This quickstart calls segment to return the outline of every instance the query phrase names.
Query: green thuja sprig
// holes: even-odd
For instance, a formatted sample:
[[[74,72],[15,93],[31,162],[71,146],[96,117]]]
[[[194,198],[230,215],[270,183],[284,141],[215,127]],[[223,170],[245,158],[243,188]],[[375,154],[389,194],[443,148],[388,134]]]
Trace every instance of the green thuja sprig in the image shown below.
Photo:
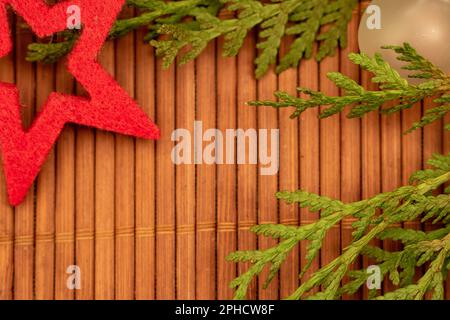
[[[415,183],[420,183],[428,179],[430,179],[440,175],[446,172],[450,171],[450,160],[448,155],[434,154],[432,158],[428,160],[428,164],[433,167],[433,169],[421,170],[413,174],[410,178],[411,183],[417,182]],[[450,193],[450,187],[447,187],[444,191],[444,193]]]
[[[53,63],[60,59],[63,56],[67,55],[72,49],[79,36],[79,34],[75,32],[69,32],[65,31],[67,32],[62,32],[53,37],[49,43],[33,43],[28,46],[28,50],[26,60],[31,62],[38,61],[42,61],[45,63]],[[59,39],[61,39],[61,41],[52,42]]]
[[[268,249],[234,252],[227,259],[237,262],[250,262],[250,267],[230,284],[235,290],[235,299],[244,299],[252,280],[268,267],[269,272],[265,285],[270,283],[293,248],[303,241],[307,240],[306,264],[300,272],[301,279],[321,250],[326,235],[330,229],[344,219],[353,217],[353,239],[341,255],[315,272],[307,279],[302,279],[302,283],[287,299],[337,299],[346,294],[354,294],[364,285],[371,275],[365,270],[352,270],[351,266],[361,255],[376,259],[382,278],[394,284],[397,288],[382,295],[376,290],[370,290],[370,297],[378,299],[423,299],[426,293],[431,292],[434,299],[444,299],[444,282],[450,267],[450,187],[445,188],[443,194],[436,194],[437,190],[450,181],[450,153],[446,155],[434,155],[428,162],[430,169],[418,171],[411,176],[410,185],[401,187],[393,191],[377,195],[369,199],[347,204],[343,202],[303,191],[277,193],[277,199],[320,213],[319,219],[311,224],[298,227],[279,225],[265,225],[255,226],[250,231],[279,240],[278,244]],[[378,83],[380,90],[368,91],[353,80],[339,73],[330,73],[329,77],[343,92],[343,96],[331,97],[320,92],[304,89],[299,91],[309,94],[309,100],[282,93],[276,94],[280,101],[257,101],[249,104],[258,106],[295,107],[294,118],[307,109],[324,105],[328,107],[320,117],[327,117],[342,111],[344,107],[351,106],[350,116],[361,116],[368,112],[380,109],[387,113],[395,112],[411,106],[425,98],[440,95],[434,102],[439,104],[435,118],[428,113],[415,128],[422,127],[444,116],[442,108],[449,104],[450,78],[420,55],[408,45],[385,47],[397,51],[399,60],[406,62],[405,68],[414,72],[413,77],[425,79],[420,85],[411,85],[403,78],[378,54],[373,58],[363,54],[350,54],[350,60],[374,74],[373,82]],[[439,229],[432,231],[421,231],[398,228],[401,223],[418,220],[441,225]],[[403,245],[401,250],[392,252],[369,245],[373,239],[400,241]],[[428,265],[424,275],[415,281],[416,269]],[[398,104],[388,109],[382,109],[383,103],[399,99]],[[341,284],[345,277],[350,278],[347,283]],[[313,289],[319,292],[312,293]]]
[[[276,68],[277,72],[281,72],[291,67],[296,67],[302,59],[311,57],[314,43],[319,42],[319,48],[316,58],[320,60],[335,53],[337,46],[345,47],[347,40],[347,26],[352,16],[352,12],[359,0],[283,0],[275,1],[245,0],[184,0],[174,1],[152,0],[128,0],[126,5],[140,9],[139,16],[116,21],[109,35],[110,40],[122,36],[140,27],[147,27],[149,31],[145,39],[155,47],[158,55],[163,57],[163,63],[166,68],[173,63],[183,48],[183,55],[179,60],[180,65],[195,58],[202,52],[209,42],[221,36],[225,39],[223,54],[227,56],[234,56],[239,52],[248,33],[255,28],[259,28],[259,41],[257,45],[259,53],[255,61],[256,67],[255,73],[258,78],[265,74],[271,65],[276,64],[282,39],[286,36],[293,36],[294,40],[290,49],[280,60]],[[28,60],[52,63],[70,52],[75,43],[76,38],[67,38],[57,43],[35,43],[29,46]],[[220,15],[224,10],[232,13],[235,17]],[[161,34],[168,37],[158,38]],[[323,32],[321,27],[326,27]]]
[[[370,199],[348,204],[302,191],[277,193],[277,198],[290,203],[294,203],[314,211],[321,210],[320,219],[313,223],[296,228],[291,226],[275,225],[264,225],[256,226],[251,229],[255,234],[268,236],[280,240],[279,244],[266,250],[244,251],[236,252],[229,255],[228,260],[236,262],[250,262],[252,266],[232,282],[231,287],[236,288],[235,299],[244,299],[248,288],[253,278],[261,273],[265,267],[269,266],[269,275],[266,281],[266,287],[277,273],[282,263],[295,246],[301,241],[306,240],[310,242],[306,252],[307,264],[303,269],[300,276],[309,268],[311,263],[318,254],[326,234],[332,227],[347,217],[353,217],[358,219],[353,226],[355,230],[353,243],[336,259],[316,272],[297,289],[289,298],[294,299],[302,298],[313,289],[323,287],[322,291],[308,298],[335,299],[344,293],[355,292],[354,283],[348,285],[341,290],[340,284],[344,276],[348,274],[350,265],[362,254],[367,254],[369,242],[375,238],[388,239],[401,239],[410,243],[427,240],[430,236],[422,233],[406,233],[396,230],[388,229],[401,222],[412,221],[418,217],[431,211],[433,207],[421,205],[419,199],[446,182],[450,180],[450,171],[435,178],[427,180],[416,186],[402,187],[394,191],[378,195]],[[392,271],[398,264],[385,266],[386,273]],[[363,227],[358,223],[365,217],[368,217]],[[444,232],[434,235],[447,235],[450,230],[448,227]],[[357,289],[364,283],[359,280]],[[379,215],[374,214],[377,210],[382,210]],[[384,258],[392,253],[384,253]]]
[[[410,131],[424,126],[442,118],[450,111],[450,95],[446,94],[450,89],[450,76],[448,76],[416,52],[409,44],[406,43],[402,46],[392,46],[384,48],[395,50],[399,55],[399,59],[405,62],[405,69],[416,71],[411,77],[427,79],[418,85],[412,85],[387,63],[380,54],[370,57],[363,53],[351,53],[348,58],[363,69],[373,73],[372,82],[378,84],[380,89],[375,91],[367,90],[352,79],[338,72],[331,72],[326,75],[338,87],[343,90],[344,94],[340,96],[331,96],[305,88],[298,88],[299,92],[306,94],[310,98],[306,99],[293,96],[285,92],[275,92],[278,101],[255,101],[248,104],[255,106],[271,106],[277,108],[291,107],[295,109],[291,117],[295,118],[307,109],[322,106],[327,106],[320,114],[320,118],[329,117],[342,111],[348,106],[352,106],[347,117],[351,118],[360,117],[371,111],[380,111],[387,114],[410,108],[416,103],[428,97],[441,96],[433,100],[438,106],[429,109],[421,120],[413,125]],[[382,107],[388,102],[395,102],[387,107]]]
[[[252,29],[259,26],[259,42],[257,46],[259,53],[255,61],[256,67],[255,75],[258,79],[265,74],[270,66],[276,63],[282,38],[289,34],[297,37],[287,54],[281,58],[280,62],[276,69],[279,73],[290,67],[296,67],[302,58],[311,56],[313,44],[317,41],[321,44],[316,58],[320,60],[335,53],[335,49],[340,45],[345,48],[347,36],[347,25],[351,18],[353,9],[358,4],[358,0],[290,0],[267,2],[252,0],[221,0],[227,6],[227,10],[238,13],[235,19],[222,19],[206,14],[196,17],[199,22],[198,28],[188,28],[183,24],[177,24],[161,27],[160,33],[169,35],[170,39],[162,41],[153,40],[151,44],[157,48],[158,55],[163,56],[165,65],[171,64],[180,50],[188,46],[188,53],[181,59],[180,63],[184,63],[198,56],[210,41],[220,36],[225,37],[224,56],[233,56],[237,54],[242,46],[245,38]],[[324,26],[329,26],[328,30],[321,34],[320,30]]]
[[[177,1],[151,0],[126,0],[128,6],[139,9],[140,14],[135,17],[117,20],[113,26],[109,34],[109,39],[114,39],[123,36],[136,29],[143,27],[147,27],[148,31],[144,41],[150,41],[161,34],[157,31],[164,25],[170,25],[179,23],[188,17],[205,12],[212,15],[216,15],[222,6],[220,0],[183,0]],[[65,31],[61,33],[62,35],[62,41],[58,42],[42,43],[33,43],[28,48],[27,60],[31,62],[40,61],[47,63],[53,63],[60,59],[71,51],[76,42],[76,32]],[[190,20],[183,23],[189,25],[193,24]]]

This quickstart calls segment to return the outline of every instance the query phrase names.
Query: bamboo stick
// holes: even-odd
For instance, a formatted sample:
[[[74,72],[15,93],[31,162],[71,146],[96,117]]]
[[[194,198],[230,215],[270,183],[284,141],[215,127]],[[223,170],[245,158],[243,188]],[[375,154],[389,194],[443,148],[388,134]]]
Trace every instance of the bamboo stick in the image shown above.
[[[75,183],[75,200],[76,218],[75,222],[76,228],[76,266],[80,267],[81,279],[81,288],[76,291],[76,299],[81,300],[90,300],[94,298],[94,281],[95,267],[94,263],[95,251],[94,235],[95,227],[95,139],[94,130],[90,128],[78,126],[76,130],[76,140],[75,163],[76,172]],[[77,92],[79,95],[83,93],[82,89],[77,83]]]
[[[400,186],[402,182],[401,153],[402,152],[401,148],[401,121],[400,114],[396,113],[391,115],[383,115],[381,118],[381,144],[382,148],[381,153],[382,173],[382,192],[391,191]],[[396,251],[400,249],[400,246],[398,242],[390,240],[385,240],[383,243],[383,249],[390,251]],[[390,291],[395,288],[390,281],[384,281],[383,286],[386,291]],[[401,225],[397,225],[398,228]]]
[[[365,199],[375,196],[381,192],[381,149],[380,132],[381,128],[380,123],[380,116],[378,112],[371,112],[363,117],[361,126],[362,136],[362,181],[362,198]],[[375,90],[376,86],[370,80],[372,76],[364,70],[361,75],[362,81],[362,85],[369,90]],[[367,269],[370,265],[374,265],[376,263],[374,260],[363,257],[363,267]],[[368,289],[365,285],[363,288],[363,299],[368,299]],[[370,245],[381,247],[381,242],[376,239],[370,242]]]
[[[320,125],[320,194],[331,198],[340,199],[341,197],[340,186],[341,182],[340,163],[340,116],[336,115],[329,118],[322,119]],[[329,231],[324,240],[321,252],[321,264],[324,266],[329,263],[340,254],[341,245],[340,230],[340,225],[335,225]],[[328,57],[321,61],[319,68],[320,91],[330,95],[338,95],[339,91],[333,83],[326,76],[328,72],[339,70],[339,54],[333,57]],[[322,110],[326,107],[321,107]]]
[[[115,295],[115,249],[114,242],[115,214],[115,174],[114,170],[115,164],[115,139],[114,134],[107,132],[98,130],[94,133],[96,137],[95,142],[95,299],[107,300],[114,299]],[[100,62],[107,72],[114,76],[115,71],[114,60],[115,62],[114,42],[106,42],[101,53],[99,58]]]
[[[197,258],[196,265],[196,299],[216,299],[216,184],[216,165],[205,163],[197,167],[197,172],[196,226],[197,230],[196,241]],[[216,97],[217,93],[216,84],[216,43],[212,41],[197,60],[196,68],[197,98],[197,119],[203,123],[203,134],[206,130],[216,128]],[[222,216],[226,214],[231,215],[236,211],[229,211],[228,204],[235,202],[234,193],[229,189],[234,187],[234,172],[232,167],[220,165],[220,169],[228,170],[228,175],[222,176],[218,191],[220,197],[217,206],[217,214]],[[231,124],[228,120],[235,118],[235,113],[231,105],[226,105],[227,111],[217,110],[224,122],[217,124],[218,128],[224,132],[225,127],[233,128],[235,121]],[[199,145],[200,150],[214,142],[218,148],[216,140]],[[216,156],[220,151],[216,149],[214,153]]]
[[[427,162],[435,153],[442,153],[443,151],[444,136],[443,133],[443,120],[438,120],[424,127],[423,132],[423,167],[430,168]],[[428,98],[424,100],[423,113],[432,108],[437,105],[432,101],[436,98]]]
[[[257,239],[255,235],[249,232],[250,227],[257,224],[258,210],[257,204],[258,194],[258,179],[257,166],[249,164],[238,165],[238,193],[237,197],[238,209],[238,250],[255,250],[257,247]],[[241,51],[237,58],[237,89],[238,127],[244,130],[257,128],[257,109],[245,106],[246,102],[256,99],[256,82],[254,76],[253,62],[255,55],[255,34],[251,33],[245,40]],[[249,286],[247,298],[254,300],[257,296],[256,280]],[[242,263],[238,265],[239,275],[248,268],[248,264]],[[249,159],[248,149],[246,152],[246,159]]]
[[[381,133],[380,116],[378,112],[371,112],[363,117],[361,121],[361,138],[362,142],[361,146],[362,158],[362,198],[365,199],[372,197],[381,192]],[[369,90],[376,90],[378,87],[371,82],[372,74],[366,71],[361,71],[361,82],[364,87]],[[374,260],[363,257],[363,266],[366,270],[367,267],[376,263]],[[367,286],[363,286],[363,299],[367,299],[369,292]],[[370,242],[370,245],[380,247],[382,242],[376,239]],[[360,4],[361,11],[366,8],[369,3],[370,2],[366,1]]]
[[[79,269],[81,276],[81,288],[75,291],[75,296],[77,300],[92,300],[95,296],[95,227],[95,130],[91,128],[80,126],[76,126],[75,172],[76,174],[75,181],[75,204],[76,214],[75,225],[76,253],[75,257],[76,265]],[[80,96],[86,96],[87,94],[83,86],[76,81],[76,94]]]
[[[225,146],[222,151],[224,164],[217,167],[217,192],[218,196],[217,201],[217,287],[219,299],[231,299],[234,293],[228,287],[229,283],[236,277],[236,267],[227,262],[226,258],[229,254],[237,249],[237,224],[238,218],[236,214],[237,208],[237,174],[238,166],[236,161],[238,156],[238,147],[235,143],[233,157],[229,154],[230,150],[225,151]],[[238,128],[238,116],[236,106],[236,79],[238,72],[236,68],[236,59],[232,58],[225,58],[217,57],[217,126],[225,137],[224,142],[225,144],[230,142],[226,132],[227,128],[232,130]],[[218,48],[217,52],[221,52],[224,45],[224,40],[220,39],[218,43]],[[246,108],[246,106],[238,101],[237,109]],[[232,165],[227,159],[235,161]],[[254,89],[245,87],[245,89]],[[238,139],[235,140],[236,144]]]
[[[66,273],[69,266],[74,265],[75,261],[75,244],[74,240],[75,236],[75,138],[75,130],[73,125],[66,125],[57,142],[56,153],[56,192],[55,217],[55,299],[60,300],[70,300],[75,298],[75,291],[68,288],[67,283],[68,274]],[[73,78],[66,69],[64,61],[59,61],[56,67],[56,91],[62,93],[73,94],[74,84]]]
[[[36,299],[54,299],[54,284],[55,240],[55,154],[53,149],[49,155],[40,172],[37,180],[36,197],[36,225],[35,248],[35,263],[36,267],[35,274],[35,293]],[[55,88],[55,69],[53,65],[45,65],[39,62],[36,68],[36,109],[38,113],[41,110],[49,95]],[[50,4],[54,4],[54,1],[49,1]]]
[[[279,190],[287,190],[294,191],[299,188],[299,135],[299,125],[298,121],[290,119],[292,109],[281,108],[279,112],[280,144],[280,161],[279,184]],[[280,273],[280,298],[285,298],[295,291],[299,284],[298,274],[299,274],[299,261],[300,253],[298,247],[288,256],[285,263],[281,266]],[[278,80],[279,90],[287,92],[295,96],[298,82],[298,73],[296,69],[292,68],[285,71],[279,75]],[[299,226],[299,213],[298,206],[294,205],[290,205],[284,202],[280,202],[280,223],[286,225]],[[282,42],[279,55],[283,56],[289,49],[293,39],[289,38]]]
[[[443,130],[443,154],[448,154],[450,151],[450,131],[448,130]],[[447,278],[446,285],[446,299],[450,299],[450,280],[447,280],[450,278]],[[450,122],[450,116],[448,113],[444,118],[444,124],[449,124]],[[448,276],[450,277],[450,272],[449,270]]]
[[[136,299],[155,299],[155,282],[156,278],[155,269],[155,202],[156,198],[155,177],[155,142],[138,139],[136,142],[136,210],[136,259],[136,273],[135,275]],[[155,63],[154,52],[148,44],[140,40],[144,37],[145,30],[139,30],[136,35],[137,39],[136,44],[136,68],[141,71],[136,73],[136,98],[139,104],[151,119],[155,119],[155,85],[156,81],[155,74]]]
[[[299,178],[300,184],[300,189],[317,194],[320,192],[320,165],[319,160],[320,152],[319,148],[320,124],[318,117],[318,109],[315,108],[304,111],[299,118],[300,142],[299,159],[300,157],[300,174]],[[319,86],[319,68],[318,64],[315,60],[311,59],[302,61],[298,69],[300,86],[309,88],[313,90],[318,90]],[[303,208],[299,210],[300,212],[300,225],[306,225],[316,221],[319,217],[318,213],[310,212],[307,208]],[[313,261],[309,269],[305,273],[301,281],[305,281],[320,267],[320,254]],[[300,264],[301,268],[307,265],[306,257],[308,242],[302,241],[300,245]],[[315,45],[313,54],[316,54],[317,48]],[[306,98],[303,93],[300,97]],[[311,292],[316,292],[316,289]]]
[[[423,154],[422,149],[422,130],[419,129],[402,136],[402,185],[408,185],[411,174],[421,169],[423,160],[422,157]],[[417,102],[412,108],[402,111],[401,115],[402,123],[402,131],[403,133],[412,127],[413,123],[420,121],[422,114],[422,107],[421,102]],[[417,220],[404,222],[402,227],[409,229],[420,230],[423,228],[419,218],[415,219]],[[423,273],[420,267],[416,272],[415,276],[415,280],[419,280]]]
[[[195,281],[196,277],[195,254],[195,205],[196,201],[195,194],[195,166],[193,163],[194,154],[192,154],[191,164],[181,164],[176,167],[176,276],[176,299],[191,300],[195,299],[196,294]],[[193,140],[195,113],[195,65],[193,61],[190,62],[176,69],[176,118],[175,116],[176,128],[186,129],[190,132]],[[201,145],[197,146],[201,151]]]
[[[39,174],[37,182],[36,199],[36,225],[35,248],[35,263],[36,267],[35,274],[35,291],[36,299],[45,300],[53,299],[54,295],[55,231],[55,152],[52,150],[48,157]],[[36,95],[37,111],[41,110],[50,93],[54,91],[55,79],[54,69],[53,65],[45,65],[40,63],[37,64],[36,89]]]
[[[0,300],[11,300],[13,297],[13,281],[14,259],[14,210],[9,204],[6,189],[6,183],[1,164],[0,183],[0,265]],[[13,83],[15,79],[14,70],[14,62],[13,55],[9,53],[9,55],[0,59],[0,82]]]
[[[409,184],[409,176],[422,168],[422,128],[402,136],[402,185],[406,185]],[[420,102],[409,109],[403,110],[401,115],[402,123],[402,134],[412,127],[413,123],[420,121],[422,114],[422,107]],[[421,229],[420,219],[415,221],[405,222],[403,227],[419,230]]]
[[[401,115],[398,113],[390,115],[383,115],[381,118],[381,158],[382,192],[386,192],[391,191],[400,186],[402,182],[402,165],[401,161],[402,145],[401,137],[402,133],[401,120]],[[396,251],[400,249],[400,245],[397,241],[389,240],[385,240],[383,243],[383,249],[390,251]],[[388,280],[383,282],[383,288],[387,291],[392,291],[396,287]],[[391,102],[382,107],[387,108],[396,104],[396,102]],[[397,227],[401,227],[398,223]]]
[[[426,162],[432,158],[433,154],[442,154],[443,140],[443,136],[442,131],[443,127],[443,123],[442,118],[424,127],[422,131],[422,138],[423,140],[421,158],[421,168],[429,169],[432,167]],[[431,98],[426,98],[423,102],[422,109],[423,107],[423,114],[428,110],[436,106],[436,105],[433,101],[436,97]],[[439,228],[439,224],[433,224],[432,220],[428,220],[422,225],[423,229],[427,232],[435,230]],[[428,292],[425,296],[425,300],[432,300],[432,292]],[[436,194],[442,192],[442,187],[441,189],[434,192]],[[422,272],[416,276],[421,276],[423,273],[423,269]]]
[[[156,197],[156,279],[156,299],[174,299],[176,295],[175,280],[175,252],[176,248],[175,241],[175,171],[174,164],[168,160],[173,148],[174,144],[171,140],[172,131],[175,129],[175,66],[171,66],[168,70],[163,69],[161,65],[161,61],[158,60],[156,74],[157,79],[156,86],[157,104],[156,121],[161,131],[161,138],[156,145],[156,186],[157,190]]]
[[[258,193],[258,224],[277,224],[279,219],[278,212],[278,203],[274,195],[278,190],[278,175],[261,175],[262,163],[259,164]],[[267,137],[268,141],[267,152],[278,152],[270,142],[271,130],[278,128],[278,113],[276,109],[264,107],[257,109],[258,119],[258,128],[268,130]],[[265,76],[258,81],[258,100],[267,100],[273,98],[273,94],[277,89],[277,77],[272,67]],[[264,300],[269,299],[278,299],[279,276],[275,277],[267,288],[264,288],[264,283],[268,274],[266,270],[261,273],[259,281],[259,298]],[[268,237],[262,236],[259,239],[259,249],[263,249],[274,246],[277,241]],[[261,140],[262,136],[259,136],[259,144],[258,149],[260,152]]]
[[[134,242],[135,216],[135,193],[134,189],[135,179],[135,144],[133,138],[122,135],[116,135],[115,172],[116,172],[115,189],[115,219],[116,237],[115,248],[116,252],[115,259],[116,263],[115,276],[116,299],[134,299],[134,261],[135,257],[134,253],[135,247]],[[116,78],[118,82],[128,93],[132,97],[134,97],[135,83],[135,76],[134,49],[135,37],[134,33],[130,33],[116,41]],[[127,18],[134,16],[134,9],[125,7],[121,14],[121,18]]]
[[[361,196],[361,121],[358,119],[348,119],[346,114],[350,111],[351,107],[347,107],[341,115],[341,167],[342,171],[341,190],[341,200],[345,202],[354,202],[360,200]],[[348,41],[347,48],[341,51],[341,72],[359,83],[359,70],[358,66],[350,62],[347,55],[352,52],[358,52],[358,45],[357,41],[359,21],[359,7],[353,11],[352,19],[348,27]],[[352,234],[353,230],[352,225],[356,219],[354,218],[347,218],[342,221],[341,230],[341,250],[343,250],[350,244],[353,239]],[[353,296],[344,296],[343,299],[348,300],[360,299],[360,295],[358,293]],[[360,264],[357,260],[351,267],[351,269],[359,269]],[[348,279],[344,279],[343,283],[347,283]]]
[[[24,201],[15,208],[15,246],[14,269],[14,298],[21,300],[34,298],[34,221],[35,217],[34,210],[34,184],[30,188]],[[33,40],[31,29],[26,29],[21,26],[24,22],[23,19],[18,18],[16,24],[16,40],[15,44],[16,56],[16,83],[20,94],[20,103],[24,106],[21,110],[22,119],[24,128],[28,128],[31,124],[34,116],[35,90],[35,66],[25,61],[26,45]]]
[[[443,154],[443,120],[440,119],[424,127],[422,133],[423,138],[422,151],[422,162],[421,166],[426,169],[430,169],[430,165],[427,164],[428,160],[432,158],[433,154]],[[432,108],[437,104],[432,101],[436,98],[426,98],[423,103],[423,113]],[[430,220],[425,222],[424,227],[424,231],[430,231],[436,229],[438,226],[434,224]]]

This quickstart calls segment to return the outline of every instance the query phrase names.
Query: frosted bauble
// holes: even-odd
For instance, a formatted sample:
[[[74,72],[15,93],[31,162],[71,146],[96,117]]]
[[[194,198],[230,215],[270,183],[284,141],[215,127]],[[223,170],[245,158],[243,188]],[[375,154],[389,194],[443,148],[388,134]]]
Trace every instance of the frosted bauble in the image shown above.
[[[371,56],[378,51],[404,77],[412,73],[410,71],[402,70],[401,66],[405,63],[397,60],[396,55],[392,50],[380,49],[386,45],[401,45],[406,42],[410,44],[423,56],[431,61],[445,72],[450,74],[450,0],[374,0],[371,4],[379,7],[379,22],[376,18],[377,7],[371,7],[371,10],[364,12],[359,29],[359,41],[360,51]],[[409,80],[414,84],[419,80]]]

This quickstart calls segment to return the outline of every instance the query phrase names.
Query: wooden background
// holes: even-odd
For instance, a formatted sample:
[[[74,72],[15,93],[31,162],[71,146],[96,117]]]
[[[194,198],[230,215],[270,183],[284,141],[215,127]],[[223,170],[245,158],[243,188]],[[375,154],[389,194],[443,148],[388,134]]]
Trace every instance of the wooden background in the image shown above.
[[[326,78],[326,72],[339,70],[369,86],[369,75],[362,73],[346,59],[347,52],[358,50],[357,41],[359,10],[355,10],[349,30],[349,48],[322,62],[304,61],[297,70],[292,69],[278,76],[271,72],[258,82],[253,75],[256,35],[249,36],[238,58],[223,58],[221,54],[222,40],[209,45],[199,59],[182,67],[163,70],[150,47],[142,41],[144,30],[106,44],[100,58],[102,64],[162,128],[162,139],[156,143],[70,125],[66,127],[28,197],[20,206],[13,208],[7,204],[4,179],[0,180],[0,299],[229,299],[233,295],[227,284],[246,266],[225,262],[225,256],[234,250],[263,248],[274,244],[271,240],[255,237],[248,228],[258,223],[306,224],[317,218],[316,214],[277,202],[273,195],[278,190],[293,190],[300,188],[348,201],[368,197],[406,183],[411,172],[421,168],[433,152],[449,152],[449,139],[442,130],[442,123],[437,123],[408,135],[401,135],[425,110],[420,105],[403,113],[386,117],[373,113],[360,120],[347,120],[343,115],[319,121],[316,110],[307,111],[299,120],[289,120],[290,110],[258,109],[244,105],[248,100],[272,98],[272,92],[278,89],[294,93],[297,86],[319,89],[329,94],[339,94],[338,90]],[[173,165],[170,156],[174,144],[169,138],[175,128],[193,129],[193,120],[202,120],[204,129],[257,128],[280,128],[281,166],[278,176],[259,176],[257,165]],[[16,26],[14,54],[0,60],[0,80],[17,84],[20,90],[24,121],[28,126],[51,91],[83,93],[59,62],[56,66],[25,63],[26,46],[34,40],[29,30]],[[305,243],[283,265],[280,273],[267,290],[262,289],[263,280],[251,286],[249,298],[274,299],[284,297],[297,287],[299,269],[304,263]],[[313,269],[330,261],[347,245],[351,238],[350,219],[332,230],[326,241],[320,257],[313,265]],[[74,264],[81,268],[81,290],[68,290],[66,268]],[[413,228],[432,228],[415,222],[407,225]],[[386,242],[384,248],[395,248],[396,243]],[[134,15],[129,9],[122,16]],[[288,40],[283,46],[282,52],[289,46]]]

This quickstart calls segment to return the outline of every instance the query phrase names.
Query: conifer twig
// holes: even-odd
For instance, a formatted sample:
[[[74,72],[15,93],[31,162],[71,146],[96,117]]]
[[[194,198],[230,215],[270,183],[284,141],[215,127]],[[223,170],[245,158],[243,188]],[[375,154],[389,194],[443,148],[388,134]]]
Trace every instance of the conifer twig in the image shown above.
[[[374,74],[372,82],[379,84],[380,90],[376,91],[367,90],[350,78],[338,72],[327,73],[328,78],[338,87],[344,91],[343,96],[330,96],[305,88],[298,88],[298,91],[308,95],[309,99],[299,98],[284,92],[276,92],[275,96],[279,101],[253,101],[248,105],[257,106],[270,106],[276,108],[294,107],[294,111],[291,118],[295,118],[308,109],[323,106],[328,106],[320,114],[320,118],[326,118],[341,112],[348,106],[352,106],[348,118],[361,117],[369,112],[378,111],[388,114],[412,107],[415,103],[429,97],[440,96],[433,101],[438,105],[428,110],[424,117],[419,122],[414,124],[410,131],[424,126],[444,117],[450,110],[450,76],[448,76],[416,52],[409,44],[406,43],[402,46],[390,46],[384,48],[395,50],[399,55],[400,60],[407,62],[404,69],[416,71],[411,77],[425,79],[420,85],[412,85],[387,63],[383,59],[380,54],[376,54],[373,58],[363,53],[351,53],[348,58],[354,63]],[[387,108],[383,108],[383,104],[397,100],[396,104]]]
[[[271,265],[266,286],[279,270],[282,263],[293,248],[302,240],[309,240],[311,243],[308,248],[307,258],[310,263],[319,252],[327,231],[345,217],[352,216],[359,220],[353,224],[354,232],[354,241],[340,256],[330,263],[317,271],[292,294],[288,299],[299,299],[313,289],[323,286],[323,290],[308,299],[336,299],[344,293],[356,291],[349,288],[341,289],[340,284],[344,276],[348,274],[350,265],[356,258],[367,250],[369,242],[375,238],[395,238],[395,234],[388,236],[384,231],[401,222],[411,221],[424,214],[428,213],[433,209],[421,204],[420,199],[430,192],[450,180],[450,170],[440,176],[427,180],[416,186],[402,187],[392,192],[381,194],[369,199],[349,204],[345,204],[323,197],[312,195],[303,191],[278,193],[277,197],[291,203],[297,203],[302,207],[307,207],[314,211],[322,210],[320,221],[296,228],[279,225],[262,225],[251,228],[254,233],[282,240],[277,246],[265,250],[237,252],[229,255],[228,259],[235,262],[251,262],[252,265],[248,271],[238,277],[231,283],[231,287],[236,287],[235,299],[243,299],[253,277],[259,275],[267,265]],[[427,242],[422,242],[416,250],[422,250]],[[420,236],[412,236],[410,241],[421,240]],[[376,216],[376,210],[383,210],[383,214]],[[309,267],[309,263],[302,271],[301,277]],[[450,153],[446,158],[450,165]],[[450,217],[450,212],[447,212],[446,220]],[[450,201],[447,196],[447,205]]]
[[[432,291],[434,299],[444,299],[444,281],[450,267],[450,187],[444,188],[444,193],[436,195],[431,192],[450,180],[450,153],[446,155],[435,155],[429,161],[430,169],[418,171],[410,177],[411,185],[364,200],[348,204],[304,191],[281,192],[276,195],[278,199],[307,208],[312,212],[320,212],[320,217],[316,222],[303,226],[265,225],[255,226],[251,230],[257,234],[279,239],[279,245],[263,250],[234,252],[227,258],[236,262],[250,262],[251,266],[230,284],[235,290],[235,299],[245,299],[247,288],[253,278],[260,275],[263,269],[268,267],[270,271],[266,281],[266,286],[277,273],[291,250],[301,241],[309,241],[306,254],[307,263],[299,275],[302,277],[320,251],[327,232],[344,218],[352,217],[357,220],[352,224],[353,240],[341,255],[315,272],[290,295],[287,299],[338,299],[344,294],[355,294],[370,277],[366,270],[350,270],[350,266],[358,257],[365,255],[377,261],[381,276],[400,288],[380,296],[377,290],[370,290],[370,297],[381,299],[423,299],[426,293]],[[339,113],[347,106],[351,106],[350,117],[359,117],[368,112],[379,110],[386,113],[398,112],[427,97],[441,96],[433,101],[439,104],[429,111],[411,130],[417,129],[444,117],[450,109],[450,78],[407,44],[400,46],[385,47],[398,53],[398,59],[406,63],[405,69],[414,71],[413,77],[424,79],[420,85],[411,85],[379,55],[372,58],[364,54],[350,54],[351,61],[374,74],[373,82],[379,85],[379,91],[368,91],[353,80],[339,73],[329,73],[329,78],[345,93],[341,96],[328,96],[320,92],[304,89],[298,90],[309,95],[308,100],[280,92],[276,94],[280,101],[255,101],[248,104],[256,106],[269,106],[277,108],[294,107],[294,118],[309,108],[328,106],[320,117],[326,117]],[[443,228],[428,232],[399,228],[394,226],[420,218],[423,223],[430,220],[435,224],[443,224]],[[369,242],[376,238],[383,240],[389,239],[403,242],[402,250],[392,252],[371,246]],[[429,263],[428,269],[417,282],[414,278],[416,268]],[[383,103],[399,99],[400,103],[388,109],[381,109]],[[351,280],[344,285],[340,284],[346,275]],[[313,289],[319,289],[317,293],[308,296]]]
[[[259,26],[259,42],[257,46],[259,53],[255,61],[256,67],[255,73],[258,78],[265,74],[271,65],[276,64],[282,39],[287,35],[294,36],[295,40],[290,49],[280,60],[276,69],[279,73],[291,67],[297,67],[302,58],[311,58],[313,43],[319,42],[319,51],[316,57],[318,61],[327,56],[334,55],[337,47],[345,47],[347,40],[347,25],[351,18],[353,9],[357,6],[359,0],[285,0],[279,1],[245,0],[183,0],[175,1],[153,0],[127,0],[127,5],[140,9],[140,15],[128,19],[118,20],[113,27],[109,36],[111,40],[141,27],[150,29],[144,40],[155,47],[158,55],[162,56],[164,67],[172,64],[183,47],[184,56],[179,60],[181,64],[196,58],[211,41],[221,36],[225,37],[224,56],[234,56],[239,52],[248,33]],[[28,60],[52,63],[70,52],[76,41],[76,36],[64,32],[60,42],[40,43],[33,43],[29,48]],[[235,17],[223,17],[219,13],[225,10],[234,13]],[[326,31],[321,32],[322,26],[327,26]],[[167,36],[159,38],[160,34]]]

